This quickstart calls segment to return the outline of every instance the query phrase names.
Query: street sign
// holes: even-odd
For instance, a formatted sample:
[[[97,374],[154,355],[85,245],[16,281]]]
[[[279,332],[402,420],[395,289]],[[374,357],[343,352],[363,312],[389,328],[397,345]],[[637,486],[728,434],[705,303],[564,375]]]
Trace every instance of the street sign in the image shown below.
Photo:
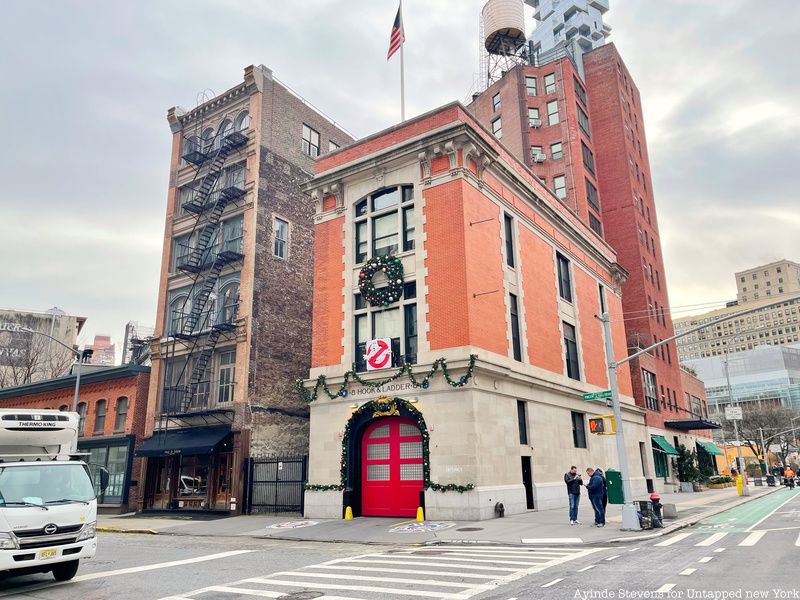
[[[605,390],[605,391],[583,394],[583,400],[586,401],[611,398],[611,390]]]
[[[725,420],[742,420],[743,418],[742,407],[725,407]]]

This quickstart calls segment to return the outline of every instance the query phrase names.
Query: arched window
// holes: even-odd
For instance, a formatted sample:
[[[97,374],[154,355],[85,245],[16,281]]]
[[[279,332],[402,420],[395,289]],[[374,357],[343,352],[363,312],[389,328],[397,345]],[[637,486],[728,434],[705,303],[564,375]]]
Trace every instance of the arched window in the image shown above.
[[[209,329],[215,322],[217,307],[217,294],[213,292],[209,294],[209,295],[203,307],[198,321],[195,327],[195,331],[203,331]],[[202,292],[198,292],[198,294],[195,298],[195,302],[199,302],[197,297]]]
[[[116,413],[114,431],[117,432],[124,431],[127,416],[128,406],[128,397],[118,397],[116,405]]]
[[[77,411],[79,415],[79,436],[83,436],[85,432],[85,426],[86,414],[87,408],[86,403],[82,402],[77,405]]]
[[[188,296],[182,295],[173,300],[170,305],[169,322],[169,327],[168,334],[171,335],[182,332],[186,317],[191,310],[191,302],[188,301]]]
[[[201,135],[202,147],[202,152],[210,152],[214,144],[214,129],[209,127],[204,130]]]
[[[95,414],[94,433],[100,433],[104,431],[105,424],[106,408],[107,401],[104,399],[96,401]]]
[[[193,152],[198,149],[198,144],[199,140],[198,140],[197,136],[191,136],[184,139],[183,144],[183,154],[184,156]]]
[[[234,127],[236,132],[242,132],[249,128],[250,124],[249,113],[247,110],[243,110],[236,118]]]
[[[219,128],[219,132],[218,139],[223,140],[232,133],[233,133],[234,129],[233,125],[231,121],[226,118],[221,124]]]
[[[230,323],[237,319],[239,302],[239,282],[233,282],[226,285],[221,292],[222,304],[222,308],[220,316],[220,323]]]
[[[68,405],[64,404],[59,407],[59,411],[64,412],[68,411]]]

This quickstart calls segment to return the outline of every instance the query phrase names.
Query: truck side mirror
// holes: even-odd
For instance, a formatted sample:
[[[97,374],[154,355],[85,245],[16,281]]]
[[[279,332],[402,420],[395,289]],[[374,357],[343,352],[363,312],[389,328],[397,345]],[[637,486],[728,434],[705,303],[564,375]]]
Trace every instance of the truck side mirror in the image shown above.
[[[109,482],[109,473],[106,468],[100,467],[100,487],[101,493],[105,492],[108,486]]]

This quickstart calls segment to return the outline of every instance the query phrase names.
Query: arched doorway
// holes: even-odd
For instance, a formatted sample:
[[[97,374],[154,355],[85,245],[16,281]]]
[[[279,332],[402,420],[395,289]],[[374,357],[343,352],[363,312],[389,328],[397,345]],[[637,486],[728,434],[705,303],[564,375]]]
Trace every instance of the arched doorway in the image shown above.
[[[361,513],[365,516],[381,516],[400,517],[415,516],[417,507],[420,506],[420,494],[424,486],[423,449],[423,436],[418,426],[409,419],[397,416],[377,419],[365,428],[361,443]]]

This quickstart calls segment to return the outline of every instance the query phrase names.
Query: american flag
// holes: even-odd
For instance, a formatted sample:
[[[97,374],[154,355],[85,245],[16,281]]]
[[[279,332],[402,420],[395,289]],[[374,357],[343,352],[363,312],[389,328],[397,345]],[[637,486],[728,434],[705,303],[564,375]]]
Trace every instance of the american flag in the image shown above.
[[[390,43],[387,58],[388,61],[394,53],[400,48],[405,40],[403,26],[402,22],[401,7],[399,7],[390,35]]]

